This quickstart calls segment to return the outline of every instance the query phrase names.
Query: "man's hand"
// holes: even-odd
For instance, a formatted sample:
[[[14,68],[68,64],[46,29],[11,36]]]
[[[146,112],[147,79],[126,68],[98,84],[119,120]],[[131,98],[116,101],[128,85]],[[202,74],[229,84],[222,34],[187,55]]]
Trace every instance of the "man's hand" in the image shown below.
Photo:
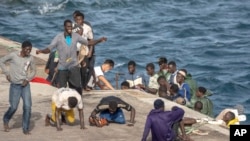
[[[103,37],[99,39],[101,41],[99,42],[103,42],[107,41],[107,38],[106,37]]]
[[[41,51],[40,50],[36,50],[36,53],[37,55],[41,53]]]
[[[22,86],[24,87],[25,86],[30,82],[27,80],[23,80]]]
[[[7,75],[6,78],[9,82],[11,81],[10,76],[11,75]]]

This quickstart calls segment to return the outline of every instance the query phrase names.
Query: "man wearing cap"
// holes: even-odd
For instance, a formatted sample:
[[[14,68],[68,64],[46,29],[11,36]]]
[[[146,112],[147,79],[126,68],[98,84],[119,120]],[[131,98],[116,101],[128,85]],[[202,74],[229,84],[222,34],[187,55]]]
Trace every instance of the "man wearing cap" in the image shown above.
[[[154,101],[154,109],[150,111],[149,116],[148,114],[147,118],[142,139],[142,141],[146,141],[147,139],[147,137],[151,129],[152,139],[152,141],[174,141],[176,138],[178,134],[177,133],[173,128],[174,123],[180,123],[183,118],[184,114],[184,110],[178,107],[174,106],[171,111],[164,111],[165,108],[164,101],[160,99],[158,99]],[[182,137],[186,139],[187,137],[184,130],[184,125],[183,127],[181,123],[180,126],[181,124]]]
[[[160,69],[158,73],[159,76],[165,76],[166,80],[169,81],[170,79],[171,73],[168,72],[168,63],[167,65],[168,62],[166,58],[164,57],[160,57],[158,61],[159,67]]]
[[[188,84],[183,81],[185,81],[186,73],[184,71],[180,70],[179,70],[177,74],[177,75],[176,79],[179,86],[179,91],[178,93],[186,100],[186,104],[190,104],[191,96],[190,88]]]
[[[131,112],[130,119],[128,126],[133,126],[134,124],[135,113],[135,109],[129,104],[125,102],[121,99],[117,97],[113,96],[108,96],[103,98],[102,98],[100,102],[92,112],[89,118],[89,119],[91,122],[93,118],[94,119],[98,117],[96,115],[99,113],[100,118],[105,119],[110,123],[112,122],[115,123],[124,124],[126,123],[124,115],[122,109],[124,109]]]

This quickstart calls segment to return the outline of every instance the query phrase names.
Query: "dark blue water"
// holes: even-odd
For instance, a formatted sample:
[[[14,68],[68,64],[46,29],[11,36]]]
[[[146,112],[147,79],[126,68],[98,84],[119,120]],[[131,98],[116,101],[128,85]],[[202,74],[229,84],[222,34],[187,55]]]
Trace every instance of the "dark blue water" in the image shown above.
[[[159,56],[164,56],[171,60],[176,61],[178,68],[185,68],[190,72],[200,85],[212,90],[214,94],[211,98],[214,103],[215,115],[224,108],[233,106],[236,104],[241,104],[245,106],[245,113],[249,116],[246,125],[250,123],[250,94],[249,90],[250,82],[250,2],[246,0],[150,0],[63,0],[42,0],[38,2],[37,0],[1,0],[0,5],[0,35],[21,42],[27,39],[31,40],[34,46],[38,48],[43,48],[47,46],[55,35],[63,30],[63,21],[66,19],[72,19],[72,14],[74,10],[79,10],[85,13],[85,20],[90,21],[94,29],[95,37],[108,36],[108,42],[96,46],[96,54],[97,56],[96,65],[100,64],[107,58],[115,59],[115,68],[107,74],[109,80],[115,85],[114,78],[116,72],[127,72],[127,62],[132,59],[136,61],[138,65],[138,71],[145,71],[145,65],[150,62],[156,62]]]

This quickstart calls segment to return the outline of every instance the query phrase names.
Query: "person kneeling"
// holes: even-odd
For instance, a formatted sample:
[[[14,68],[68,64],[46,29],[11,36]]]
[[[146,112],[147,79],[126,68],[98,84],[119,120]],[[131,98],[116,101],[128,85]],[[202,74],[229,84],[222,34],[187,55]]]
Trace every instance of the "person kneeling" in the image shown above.
[[[81,96],[76,90],[68,88],[60,88],[53,94],[52,99],[52,106],[51,104],[52,112],[52,116],[48,115],[46,116],[45,125],[45,126],[49,126],[50,125],[50,121],[54,123],[56,123],[57,131],[61,131],[62,130],[61,125],[59,121],[59,114],[60,116],[62,112],[65,113],[65,118],[66,118],[68,122],[72,124],[75,120],[74,115],[74,108],[77,107],[79,112],[80,122],[80,129],[85,129],[84,120],[83,108],[83,104]],[[63,117],[64,117],[63,115],[62,117],[61,121],[66,123],[66,121]]]
[[[109,123],[115,123],[124,124],[126,123],[125,118],[123,112],[121,108],[122,108],[128,111],[131,111],[130,120],[128,124],[128,126],[133,126],[134,124],[135,113],[135,109],[130,105],[119,98],[114,96],[109,96],[102,98],[100,102],[92,112],[89,118],[90,125],[96,125],[97,127],[101,127],[108,124]],[[99,119],[96,115],[99,113],[100,118]]]

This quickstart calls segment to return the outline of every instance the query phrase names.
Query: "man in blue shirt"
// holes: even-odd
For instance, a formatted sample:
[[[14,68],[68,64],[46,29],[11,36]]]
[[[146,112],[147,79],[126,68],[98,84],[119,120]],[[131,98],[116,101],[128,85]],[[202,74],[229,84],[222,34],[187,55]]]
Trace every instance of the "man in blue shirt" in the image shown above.
[[[164,111],[164,101],[160,99],[158,99],[154,101],[154,108],[156,109],[151,110],[147,118],[143,135],[142,140],[142,141],[146,141],[148,135],[150,130],[151,130],[152,137],[152,141],[173,141],[176,139],[177,135],[173,129],[173,125],[176,123],[180,123],[183,118],[184,114],[184,110],[178,107],[174,106],[171,111]],[[183,138],[187,138],[186,133],[185,135],[184,127],[181,128]]]

